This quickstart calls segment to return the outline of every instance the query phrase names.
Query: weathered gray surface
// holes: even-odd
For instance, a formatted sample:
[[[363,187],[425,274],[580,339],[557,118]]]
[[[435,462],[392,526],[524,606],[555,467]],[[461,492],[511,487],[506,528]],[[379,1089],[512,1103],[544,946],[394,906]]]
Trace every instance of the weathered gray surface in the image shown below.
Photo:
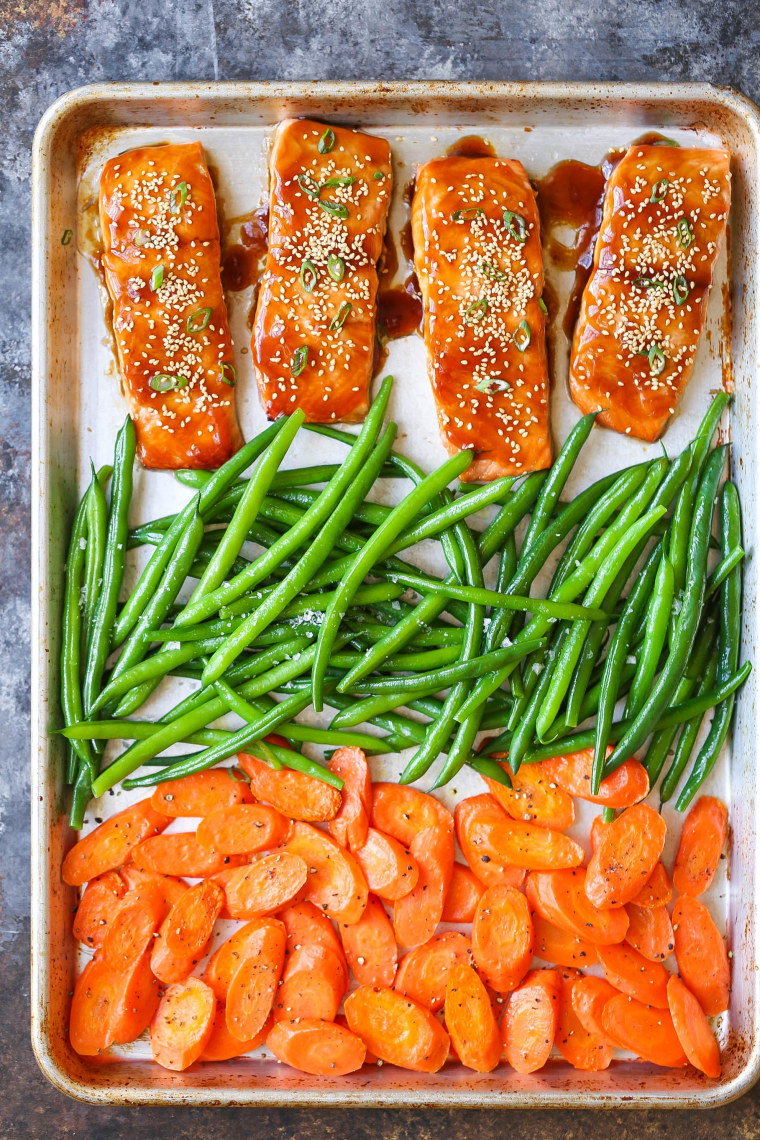
[[[535,1113],[328,1112],[96,1109],[67,1100],[40,1077],[28,1043],[28,859],[29,425],[30,370],[29,209],[30,144],[43,109],[65,90],[90,82],[110,80],[355,78],[703,80],[735,87],[757,101],[760,97],[760,8],[747,0],[580,0],[549,0],[533,5],[505,0],[213,0],[0,0],[0,213],[3,295],[0,343],[0,650],[3,666],[0,706],[4,743],[0,789],[0,991],[5,997],[0,1032],[3,1077],[0,1095],[0,1137],[29,1138],[77,1135],[99,1138],[205,1137],[238,1136],[335,1140],[387,1137],[418,1140],[455,1135],[490,1140],[508,1129],[513,1139],[534,1138],[690,1136],[760,1137],[760,1090],[717,1112],[662,1114]]]

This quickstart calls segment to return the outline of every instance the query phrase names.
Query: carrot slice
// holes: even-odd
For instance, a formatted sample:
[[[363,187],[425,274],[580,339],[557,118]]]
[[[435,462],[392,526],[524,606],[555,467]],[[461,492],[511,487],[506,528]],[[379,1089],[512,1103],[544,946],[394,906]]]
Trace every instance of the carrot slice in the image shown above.
[[[444,904],[442,921],[454,923],[472,923],[478,901],[484,891],[484,886],[469,868],[455,861],[453,868],[451,880]]]
[[[699,1001],[706,1016],[714,1016],[728,1009],[730,998],[730,968],[725,943],[707,909],[700,901],[689,896],[681,896],[676,902],[672,916],[675,946],[675,954],[679,972],[684,982]]]
[[[684,822],[673,872],[673,885],[679,893],[696,897],[708,889],[715,875],[723,848],[726,842],[728,829],[727,809],[721,801],[713,797],[703,795],[691,808]]]
[[[288,953],[300,943],[310,942],[329,947],[341,958],[342,952],[342,941],[329,918],[310,901],[298,901],[279,911],[278,917],[285,927],[288,941]]]
[[[643,1059],[659,1066],[679,1068],[686,1064],[687,1059],[675,1030],[671,1016],[667,1009],[652,1008],[624,994],[620,994],[607,1001],[602,1011],[602,1023],[606,1035],[617,1047],[632,1052]]]
[[[530,872],[526,884],[526,893],[532,910],[536,911],[549,922],[598,946],[623,942],[629,923],[628,916],[624,909],[600,910],[591,903],[585,893],[585,875],[582,869],[547,872]]]
[[[590,833],[590,845],[592,854],[596,851],[604,831],[608,824],[604,821],[602,813],[593,818]]]
[[[82,896],[73,920],[73,935],[79,941],[96,950],[101,944],[106,926],[118,908],[119,903],[127,891],[127,886],[118,871],[109,871],[89,882]]]
[[[362,1040],[349,1029],[333,1022],[309,1018],[303,1018],[298,1020],[282,1021],[275,1024],[267,1038],[267,1046],[278,1060],[300,1071],[317,1076],[342,1076],[360,1069],[365,1060],[366,1048]]]
[[[490,821],[496,824],[503,821],[505,814],[503,809],[491,795],[482,795],[462,800],[457,804],[454,814],[457,841],[472,873],[487,887],[502,885],[520,888],[525,880],[526,871],[522,868],[504,865],[484,851],[482,834],[480,829]]]
[[[237,1057],[250,1052],[264,1043],[272,1025],[272,1021],[268,1018],[258,1035],[246,1041],[242,1041],[232,1035],[227,1027],[224,1003],[218,1003],[216,1011],[212,1033],[200,1057],[200,1061],[209,1062],[223,1061]]]
[[[259,1034],[272,1011],[284,963],[286,942],[286,933],[283,924],[275,920],[270,920],[261,926],[248,942],[248,953],[232,977],[228,990],[225,1015],[229,1032],[244,1042]]]
[[[135,847],[150,836],[158,835],[170,822],[169,817],[154,810],[149,799],[144,799],[118,813],[100,825],[73,846],[64,859],[62,870],[63,881],[70,886],[80,886],[108,871],[118,868],[126,862]]]
[[[499,1064],[501,1050],[501,1041],[489,994],[475,970],[465,962],[457,962],[448,973],[445,998],[445,1024],[451,1039],[451,1045],[462,1064],[466,1067],[481,1072],[490,1072]]]
[[[574,822],[575,815],[573,802],[569,794],[554,781],[548,778],[540,764],[524,765],[514,775],[507,762],[500,765],[510,777],[511,788],[490,778],[484,777],[490,793],[514,820],[535,823],[552,830],[563,831]],[[507,758],[507,754],[494,754],[493,759]]]
[[[720,1052],[715,1038],[699,1002],[678,976],[672,975],[669,980],[667,988],[670,1012],[677,1036],[690,1063],[712,1079],[718,1079],[721,1073]]]
[[[514,888],[499,886],[487,889],[479,901],[472,927],[472,950],[477,967],[483,977],[495,990],[504,993],[515,988],[527,973],[533,956],[533,926],[526,897]]]
[[[98,956],[112,968],[118,971],[128,970],[153,944],[155,934],[164,918],[166,910],[163,894],[158,885],[149,885],[127,892],[113,917],[106,927]]]
[[[444,1064],[449,1052],[450,1038],[434,1014],[387,987],[362,986],[349,995],[345,1002],[345,1014],[350,1028],[377,1058],[405,1069],[424,1072],[437,1072]]]
[[[353,849],[353,853],[365,876],[370,890],[386,900],[394,901],[413,890],[419,878],[419,867],[409,851],[397,840],[373,827],[369,827],[364,844]]]
[[[336,921],[350,923],[358,921],[366,905],[368,892],[367,882],[359,864],[352,854],[338,845],[327,833],[302,822],[295,822],[285,850],[302,857],[309,870],[304,896]]]
[[[453,832],[454,823],[451,813],[434,797],[410,786],[387,783],[378,783],[373,786],[372,815],[371,822],[374,827],[398,840],[405,847],[410,847],[415,836],[423,830],[434,827]]]
[[[666,869],[662,862],[658,862],[651,875],[642,889],[632,900],[633,905],[646,908],[655,908],[667,905],[671,900],[673,892],[672,885]]]
[[[122,972],[119,1000],[111,1011],[110,1032],[112,1042],[116,1044],[125,1044],[136,1040],[148,1027],[158,1007],[161,995],[161,991],[158,980],[153,976],[150,960],[150,949],[147,949],[130,968]]]
[[[547,920],[543,915],[536,911],[532,916],[534,932],[534,954],[549,963],[567,967],[584,967],[594,965],[597,961],[597,951],[594,943],[562,928]]]
[[[232,807],[237,804],[251,803],[253,798],[244,782],[234,778],[230,768],[217,768],[157,784],[150,800],[155,810],[171,817],[202,817],[222,809]]]
[[[407,953],[401,960],[393,985],[393,989],[433,1012],[440,1010],[445,1005],[447,980],[450,972],[457,964],[472,965],[472,949],[469,939],[459,932],[438,933],[424,944]]]
[[[178,877],[139,870],[131,860],[119,870],[119,874],[127,886],[128,890],[147,885],[157,885],[161,888],[167,912],[188,888],[188,884]]]
[[[307,864],[296,854],[286,849],[260,857],[254,862],[223,873],[215,877],[225,891],[226,912],[230,917],[240,920],[247,920],[273,913],[295,900],[302,894],[309,876]]]
[[[624,812],[607,826],[589,863],[586,876],[585,891],[590,901],[599,908],[621,907],[634,899],[649,879],[662,852],[666,836],[666,824],[658,813],[645,804],[636,804]]]
[[[556,970],[531,970],[509,996],[501,1026],[501,1037],[507,1062],[519,1073],[528,1074],[541,1069],[548,1059],[556,1035],[560,1009],[561,979]]]
[[[604,978],[593,976],[582,976],[573,982],[571,994],[572,1007],[582,1026],[590,1034],[601,1039],[607,1039],[602,1020],[603,1008],[607,1001],[619,994],[618,990]]]
[[[372,788],[369,767],[364,752],[358,748],[339,748],[333,753],[328,766],[331,772],[343,780],[342,803],[338,814],[330,821],[328,826],[330,833],[339,844],[352,850],[359,848],[365,843],[372,809]]]
[[[106,1050],[113,1041],[110,1028],[112,1012],[121,998],[122,978],[118,971],[97,956],[85,966],[75,984],[70,1015],[69,1041],[72,1047],[79,1055],[94,1056]]]
[[[331,923],[313,904],[307,902],[293,905],[280,914],[287,934],[285,965],[274,1008],[275,1021],[309,1017],[332,1022],[348,987],[348,971],[341,943]]]
[[[167,984],[181,981],[189,975],[205,953],[212,935],[215,922],[222,908],[225,896],[221,887],[212,880],[206,880],[189,888],[171,910],[160,927],[151,955],[151,968],[157,978]]]
[[[213,1031],[217,1003],[213,991],[198,977],[190,977],[184,982],[171,985],[164,994],[151,1023],[151,1045],[154,1061],[166,1068],[177,1071],[185,1069],[201,1056]]]
[[[332,820],[338,813],[342,802],[341,792],[327,784],[308,775],[288,769],[276,771],[254,757],[241,752],[237,757],[241,767],[250,779],[250,790],[254,797],[270,805],[289,818],[306,822],[316,822]]]
[[[551,782],[555,782],[568,793],[590,802],[617,809],[631,806],[646,798],[649,791],[649,779],[645,768],[635,758],[630,758],[613,773],[602,781],[597,795],[590,792],[594,750],[586,749],[572,754],[562,755],[543,761],[541,765],[544,774]],[[607,751],[608,757],[613,750],[611,745]]]
[[[674,936],[670,916],[664,906],[652,908],[640,907],[632,903],[625,907],[629,917],[629,925],[625,941],[646,958],[653,962],[664,961],[674,950]]]
[[[560,1053],[574,1068],[584,1071],[601,1071],[609,1067],[613,1050],[607,1038],[591,1032],[583,1026],[574,1009],[572,998],[574,985],[582,976],[578,970],[560,969],[560,1006],[555,1043]]]
[[[668,973],[661,963],[649,961],[627,944],[598,947],[598,956],[605,978],[621,992],[635,998],[643,1003],[660,1009],[667,1008],[667,987]]]
[[[550,870],[581,865],[585,856],[581,846],[565,835],[530,823],[514,821],[490,796],[478,796],[466,801],[461,801],[456,810],[459,820],[457,835],[466,829],[468,842],[480,852],[480,860],[492,859],[501,865],[514,866],[530,870]]]
[[[203,848],[223,854],[240,854],[278,847],[287,840],[290,829],[290,822],[273,808],[259,804],[246,804],[242,803],[213,812],[201,820],[196,833],[198,844]]]
[[[220,944],[209,960],[201,976],[203,981],[212,988],[220,1004],[225,1004],[232,979],[243,960],[255,953],[260,940],[260,930],[273,923],[278,926],[278,920],[269,918],[258,918],[237,929],[228,939]]]
[[[398,952],[392,925],[382,905],[375,895],[370,893],[365,910],[357,923],[350,925],[340,924],[339,931],[348,964],[360,985],[393,985],[398,963]]]
[[[438,826],[422,829],[413,839],[410,847],[411,853],[419,868],[419,879],[412,891],[395,901],[393,913],[393,924],[398,944],[403,947],[414,947],[422,944],[432,937],[441,919],[453,869],[454,859],[454,839],[453,832]]]
[[[158,835],[142,842],[133,852],[133,860],[138,869],[159,874],[193,878],[207,877],[228,867],[239,865],[242,861],[239,856],[225,855],[201,846],[192,832],[179,832],[166,835]]]

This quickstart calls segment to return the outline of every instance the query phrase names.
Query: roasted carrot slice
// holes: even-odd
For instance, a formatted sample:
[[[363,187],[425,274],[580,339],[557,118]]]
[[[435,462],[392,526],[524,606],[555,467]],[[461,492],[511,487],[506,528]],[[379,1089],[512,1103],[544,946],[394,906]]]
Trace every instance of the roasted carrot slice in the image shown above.
[[[562,755],[543,761],[541,765],[544,774],[550,781],[555,782],[569,794],[611,808],[625,808],[637,803],[646,797],[649,791],[649,779],[645,768],[635,758],[630,758],[613,773],[602,781],[598,792],[595,796],[590,792],[594,749],[586,749],[572,754]],[[610,755],[613,750],[611,745],[606,753]]]
[[[572,1007],[583,1028],[592,1035],[601,1039],[607,1039],[602,1022],[602,1011],[607,1001],[620,993],[607,979],[594,976],[582,976],[573,982],[571,994]]]
[[[568,967],[585,967],[593,965],[597,962],[597,952],[594,943],[554,924],[546,919],[543,915],[536,911],[532,916],[534,932],[534,955],[551,964]]]
[[[274,1012],[275,1021],[302,1018],[315,1018],[326,1021],[333,1021],[348,987],[348,970],[340,941],[331,922],[311,903],[303,902],[286,909],[280,914],[287,933],[285,964],[281,982],[277,991]]]
[[[454,814],[457,840],[469,867],[473,874],[487,887],[502,885],[520,888],[525,880],[526,870],[502,864],[484,850],[483,828],[490,822],[497,824],[504,821],[505,815],[504,810],[491,795],[480,795],[460,801],[457,805]]]
[[[629,923],[628,916],[624,909],[600,910],[591,903],[585,893],[585,875],[582,869],[548,872],[530,872],[526,882],[526,893],[532,910],[537,912],[549,922],[598,946],[623,942]]]
[[[156,884],[150,884],[129,892],[125,895],[113,917],[106,927],[98,955],[112,968],[118,971],[128,970],[153,944],[155,934],[164,918],[166,909],[162,891]]]
[[[585,1071],[601,1071],[609,1067],[612,1057],[612,1048],[607,1037],[591,1032],[583,1026],[574,1009],[572,998],[574,985],[582,976],[578,971],[565,968],[559,971],[561,983],[560,992],[560,1006],[555,1043],[560,1053],[574,1068]]]
[[[70,1015],[69,1041],[72,1047],[79,1055],[92,1056],[101,1053],[109,1047],[113,1040],[111,1033],[111,1016],[119,1001],[122,988],[122,975],[97,955],[85,967],[75,984]]]
[[[675,954],[679,972],[686,985],[697,998],[706,1016],[711,1017],[728,1009],[730,997],[730,968],[725,943],[707,909],[700,901],[689,896],[682,896],[676,902],[672,916],[675,946]]]
[[[446,1027],[451,1039],[451,1045],[462,1064],[471,1069],[481,1072],[490,1072],[499,1064],[501,1050],[501,1041],[489,994],[475,970],[463,960],[453,965],[447,975],[444,1012]]]
[[[239,856],[223,854],[201,846],[192,832],[179,832],[166,835],[158,835],[146,840],[133,850],[132,856],[135,864],[140,870],[161,874],[193,878],[207,877],[229,867],[240,865],[243,860]]]
[[[549,870],[578,866],[585,860],[583,848],[567,836],[533,824],[514,820],[489,796],[483,795],[459,802],[455,814],[457,821],[457,835],[466,833],[468,843],[479,852],[480,861],[493,860],[502,865],[519,867],[529,870]],[[475,866],[471,865],[476,874]]]
[[[608,825],[604,820],[601,813],[593,819],[590,831],[590,845],[592,853],[596,851],[604,831]]]
[[[633,900],[649,879],[661,855],[666,835],[666,824],[658,813],[645,804],[636,804],[624,812],[607,826],[589,863],[586,876],[585,889],[588,899],[599,908],[621,907]]]
[[[178,877],[140,870],[131,860],[119,870],[119,874],[129,890],[148,885],[158,885],[162,891],[167,911],[173,906],[188,888],[188,884],[182,879]]]
[[[678,976],[672,975],[669,980],[667,988],[670,1012],[676,1033],[689,1062],[712,1079],[719,1078],[721,1071],[720,1052],[715,1038],[699,1002]]]
[[[135,847],[150,836],[158,835],[170,822],[169,817],[155,810],[148,799],[144,799],[118,813],[101,824],[72,847],[64,859],[62,870],[63,881],[70,886],[79,886],[126,863]]]
[[[664,961],[674,950],[674,936],[670,916],[664,906],[652,908],[640,907],[632,903],[625,907],[629,917],[629,925],[625,941],[646,958],[653,962]]]
[[[683,824],[679,846],[673,871],[673,884],[678,893],[696,897],[708,889],[715,875],[723,848],[726,842],[728,829],[728,819],[726,807],[719,799],[703,795],[691,808]]]
[[[526,1074],[540,1070],[548,1059],[556,1036],[560,1009],[561,979],[556,970],[531,970],[509,996],[501,1026],[501,1037],[507,1062],[518,1072]]]
[[[251,864],[239,867],[216,878],[225,891],[226,911],[230,918],[246,920],[273,913],[295,900],[302,894],[309,876],[307,864],[296,854],[286,849],[261,857]]]
[[[161,926],[154,944],[151,957],[151,968],[157,978],[167,984],[178,982],[187,977],[205,954],[213,932],[214,925],[224,902],[224,893],[221,887],[212,880],[206,880],[189,888],[170,911]]]
[[[148,1027],[157,1009],[161,996],[161,989],[158,981],[153,974],[150,961],[150,949],[147,949],[139,959],[128,969],[121,974],[121,987],[119,1000],[111,1012],[110,1031],[112,1042],[116,1044],[125,1044],[136,1040]]]
[[[453,832],[454,822],[451,814],[437,799],[410,786],[387,783],[378,783],[373,786],[372,817],[371,822],[374,827],[398,840],[405,847],[410,847],[415,836],[425,829],[436,826]]]
[[[661,963],[649,961],[630,946],[624,943],[622,944],[598,947],[598,956],[606,979],[618,990],[646,1004],[660,1009],[667,1008],[667,987],[668,973]]]
[[[658,862],[651,875],[642,889],[632,901],[633,905],[646,908],[653,908],[665,906],[671,901],[673,892],[672,885],[666,869],[662,862]]]
[[[290,829],[290,822],[273,808],[260,804],[243,804],[216,810],[201,820],[196,833],[197,842],[202,848],[226,855],[251,853],[279,846],[287,840]]]
[[[349,925],[340,924],[339,931],[348,964],[360,985],[392,985],[395,979],[398,961],[398,952],[392,925],[382,905],[376,896],[370,893],[365,910],[357,923]]]
[[[451,881],[445,900],[442,921],[454,923],[472,923],[478,901],[485,889],[483,884],[473,873],[469,868],[455,861],[453,868]]]
[[[362,1040],[348,1028],[330,1021],[311,1018],[302,1018],[297,1020],[279,1021],[274,1025],[267,1038],[267,1046],[278,1060],[300,1071],[319,1076],[340,1076],[359,1070],[365,1061],[366,1048]]]
[[[239,753],[238,758],[240,766],[250,779],[250,790],[254,797],[272,806],[288,818],[309,822],[329,821],[337,815],[342,803],[341,792],[327,784],[308,775],[288,769],[276,771],[258,759],[245,753]]]
[[[449,1050],[450,1038],[434,1014],[387,987],[362,986],[349,995],[345,1002],[345,1014],[350,1028],[377,1058],[405,1069],[424,1072],[437,1072],[445,1063]]]
[[[410,847],[411,853],[419,868],[419,878],[413,890],[394,902],[393,921],[396,938],[400,946],[411,948],[422,944],[432,937],[441,919],[453,869],[454,857],[454,832],[437,825],[422,830],[413,839]]]
[[[226,1022],[230,1033],[243,1041],[253,1038],[260,1033],[273,1008],[284,963],[286,942],[286,933],[283,924],[274,920],[269,920],[249,939],[247,956],[242,960],[229,985],[226,1006]]]
[[[212,1033],[200,1057],[200,1061],[209,1062],[222,1061],[243,1055],[250,1052],[264,1043],[272,1025],[271,1019],[267,1020],[259,1033],[253,1038],[246,1041],[242,1041],[232,1035],[227,1027],[226,1020],[225,1007],[223,1003],[218,1003]]]
[[[484,979],[497,991],[505,993],[517,986],[529,969],[533,955],[533,926],[527,901],[525,895],[511,887],[498,886],[487,889],[479,901],[472,927],[472,950],[477,967]]]
[[[460,963],[470,967],[473,962],[470,940],[458,932],[437,933],[424,944],[407,953],[401,960],[393,985],[396,991],[434,1012],[442,1008],[445,1000],[447,979],[452,969]]]
[[[419,867],[410,853],[399,841],[375,828],[369,827],[364,844],[353,849],[353,853],[365,876],[370,890],[382,898],[393,901],[409,893],[415,886],[419,877]]]
[[[507,763],[501,763],[511,780],[511,788],[485,776],[489,791],[514,820],[531,822],[552,830],[563,831],[573,823],[575,817],[573,801],[566,791],[546,775],[540,764],[523,765],[515,775]],[[494,754],[493,759],[507,758],[507,754]]]
[[[350,923],[358,921],[366,905],[368,892],[367,882],[359,864],[353,855],[341,847],[325,832],[302,822],[295,822],[286,849],[304,859],[309,871],[304,896],[331,918],[339,922]]]
[[[333,754],[327,767],[343,781],[342,802],[339,812],[329,823],[329,832],[341,846],[355,850],[365,844],[372,808],[372,787],[369,767],[364,752],[358,748],[339,748]]]
[[[100,946],[106,926],[118,908],[120,901],[127,892],[127,886],[120,874],[116,871],[109,871],[89,882],[82,896],[74,918],[73,927],[73,935],[77,940],[94,949]]]
[[[606,1002],[602,1011],[602,1023],[606,1035],[617,1047],[632,1052],[643,1059],[659,1066],[679,1068],[686,1064],[687,1059],[677,1035],[668,1009],[652,1008],[625,994],[619,994]]]
[[[288,941],[287,951],[291,952],[299,943],[315,943],[329,947],[340,957],[342,953],[342,942],[333,924],[327,916],[311,902],[306,900],[293,903],[280,911],[278,917],[285,927]]]
[[[218,1001],[224,1006],[226,1002],[229,986],[235,973],[244,959],[255,953],[260,941],[260,931],[272,923],[278,926],[278,920],[264,917],[252,920],[236,930],[228,939],[220,944],[209,960],[201,977],[213,989]]]
[[[213,991],[198,977],[190,977],[184,982],[171,985],[164,994],[151,1023],[151,1046],[154,1060],[165,1068],[178,1071],[184,1070],[202,1055],[213,1031],[217,1003]]]
[[[153,791],[151,802],[154,809],[172,817],[202,817],[222,809],[232,807],[237,804],[252,803],[252,797],[246,784],[242,780],[234,779],[231,768],[217,768],[158,784]]]

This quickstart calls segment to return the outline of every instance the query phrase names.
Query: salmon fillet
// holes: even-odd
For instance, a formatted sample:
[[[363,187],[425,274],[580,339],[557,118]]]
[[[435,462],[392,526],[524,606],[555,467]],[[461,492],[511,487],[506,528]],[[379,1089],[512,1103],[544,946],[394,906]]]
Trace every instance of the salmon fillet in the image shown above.
[[[113,303],[113,326],[124,393],[135,425],[140,459],[149,468],[218,468],[242,443],[235,410],[235,368],[220,275],[220,243],[213,188],[200,143],[138,148],[107,161],[100,182],[100,218],[104,249],[102,261],[107,289]]]
[[[573,400],[585,412],[604,409],[597,421],[619,432],[652,442],[661,434],[688,383],[706,313],[710,285],[726,227],[730,203],[729,151],[635,144],[616,166],[606,186],[600,232],[595,247],[593,272],[586,287],[574,333],[570,372],[570,389]]]
[[[384,139],[348,129],[307,120],[285,120],[276,128],[270,159],[269,241],[266,268],[261,280],[252,338],[254,370],[262,402],[270,420],[300,407],[309,422],[358,421],[367,413],[373,368],[378,280],[377,263],[382,251],[392,184],[390,148]]]
[[[544,282],[539,219],[536,197],[520,162],[491,158],[450,157],[431,160],[418,170],[412,212],[415,267],[423,297],[425,345],[442,440],[450,453],[472,448],[476,457],[463,478],[469,481],[485,481],[549,467],[552,458],[549,428],[549,387],[545,340],[545,311],[541,297]]]

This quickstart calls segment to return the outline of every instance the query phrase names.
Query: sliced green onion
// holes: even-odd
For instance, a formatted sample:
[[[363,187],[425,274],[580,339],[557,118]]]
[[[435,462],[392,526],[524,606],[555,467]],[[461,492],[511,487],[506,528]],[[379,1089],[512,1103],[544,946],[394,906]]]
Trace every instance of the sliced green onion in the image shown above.
[[[646,289],[659,288],[663,287],[664,283],[662,280],[646,276],[639,276],[633,280],[632,284],[636,287]]]
[[[531,335],[530,326],[525,318],[519,324],[512,336],[512,340],[519,352],[525,352],[531,341]]]
[[[150,240],[151,235],[149,230],[140,227],[135,233],[133,241],[136,248],[142,248],[146,246]]]
[[[73,230],[69,229],[66,229],[63,234],[61,241],[62,246],[66,246],[70,244],[73,238]]]
[[[193,334],[201,332],[208,326],[212,311],[211,307],[207,307],[196,311],[189,315],[187,319],[186,328],[187,332]]]
[[[657,181],[653,186],[650,199],[650,203],[660,203],[665,199],[670,184],[668,178],[664,178]]]
[[[352,307],[351,303],[346,301],[340,307],[336,315],[331,322],[329,326],[329,331],[338,331],[342,328],[350,312]]]
[[[332,150],[335,144],[336,138],[334,131],[328,127],[321,136],[318,143],[318,150],[320,154],[327,154]]]
[[[171,191],[169,202],[170,213],[179,213],[182,207],[185,203],[187,199],[188,189],[186,181],[183,181]]]
[[[330,277],[336,282],[341,282],[345,273],[345,262],[341,257],[335,254],[330,254],[327,261],[327,270]]]
[[[676,229],[680,246],[684,249],[688,249],[693,241],[693,230],[690,220],[686,217],[681,217],[677,223]]]
[[[508,233],[514,240],[520,244],[524,244],[527,239],[527,227],[525,218],[521,215],[508,210],[504,210],[503,215],[503,221]]]
[[[506,380],[496,377],[484,377],[475,384],[475,389],[480,392],[486,394],[490,394],[494,391],[500,391],[507,390],[512,387]]]
[[[341,203],[334,202],[330,200],[319,200],[319,206],[327,213],[334,217],[345,220],[349,217],[349,212],[346,206]]]
[[[654,141],[648,145],[665,147],[666,146],[671,147],[680,148],[680,143],[671,138],[664,137]]]
[[[320,191],[319,185],[306,173],[298,174],[297,183],[301,190],[309,197],[313,199],[318,199]]]
[[[152,390],[159,392],[166,392],[184,388],[189,384],[189,380],[184,376],[165,373],[156,373],[149,379],[149,385]]]
[[[538,299],[538,304],[540,309],[545,316],[548,316],[548,310],[546,305],[542,297]]]
[[[326,180],[320,184],[320,188],[330,188],[344,186],[351,186],[357,181],[357,177],[353,176],[335,176]]]
[[[483,275],[493,280],[501,281],[506,280],[507,274],[491,263],[484,260],[480,262],[479,267]]]
[[[316,269],[312,261],[307,259],[302,262],[299,278],[301,285],[305,292],[311,294],[317,283],[318,277]]]
[[[164,269],[163,265],[157,265],[153,270],[150,281],[150,287],[153,292],[157,292],[162,286],[164,277]]]
[[[374,180],[384,180],[385,176],[384,172],[379,170],[374,172],[373,177]]]
[[[478,216],[484,215],[484,209],[477,207],[466,208],[458,209],[452,213],[452,218],[454,221],[469,220]]]
[[[654,375],[659,375],[664,371],[666,363],[666,357],[661,347],[657,344],[653,344],[650,348],[647,354],[651,373]]]
[[[690,291],[686,278],[682,275],[679,275],[673,279],[672,288],[673,296],[676,304],[681,305],[686,301],[689,295]]]
[[[469,317],[473,323],[479,323],[484,320],[488,312],[488,302],[486,298],[482,298],[471,303],[466,310],[464,315],[465,320]]]
[[[302,345],[294,352],[291,363],[291,374],[295,377],[302,373],[307,363],[309,354],[309,350],[307,345]]]
[[[223,362],[221,366],[220,377],[221,381],[231,387],[235,387],[237,383],[236,369],[230,362]]]
[[[234,780],[241,783],[250,784],[251,781],[249,776],[240,768],[236,764],[227,768],[228,775]]]

